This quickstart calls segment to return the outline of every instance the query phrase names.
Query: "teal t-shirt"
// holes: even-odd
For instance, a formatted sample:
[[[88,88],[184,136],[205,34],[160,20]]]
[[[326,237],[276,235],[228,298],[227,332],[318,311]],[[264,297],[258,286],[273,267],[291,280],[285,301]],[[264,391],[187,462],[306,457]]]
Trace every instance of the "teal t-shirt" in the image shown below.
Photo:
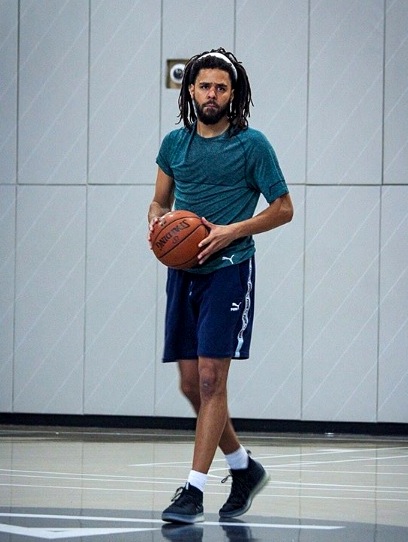
[[[175,209],[189,210],[215,224],[225,225],[251,218],[255,211],[260,195],[264,196],[268,204],[287,193],[288,189],[273,148],[265,136],[260,132],[251,128],[246,129],[231,137],[227,132],[219,136],[211,138],[204,138],[197,134],[195,128],[190,132],[185,128],[175,129],[164,137],[156,161],[159,167],[168,175],[174,179],[175,187]],[[228,265],[240,263],[253,255],[255,251],[253,237],[246,237],[237,240],[208,259],[203,265],[195,267],[189,271],[205,273]]]

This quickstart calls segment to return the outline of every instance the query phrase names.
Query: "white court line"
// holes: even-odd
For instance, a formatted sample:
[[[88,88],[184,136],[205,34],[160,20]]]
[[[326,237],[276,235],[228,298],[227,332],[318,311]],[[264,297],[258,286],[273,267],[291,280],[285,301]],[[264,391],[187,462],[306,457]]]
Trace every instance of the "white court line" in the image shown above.
[[[366,449],[356,448],[344,450],[340,449],[332,449],[305,453],[283,454],[257,454],[256,457],[259,460],[276,460],[284,458],[300,458],[320,456],[325,456],[333,454],[372,453],[376,453],[384,451],[393,450],[400,452],[404,450],[408,450],[408,446],[391,446],[393,447],[371,448]],[[129,467],[142,467],[165,466],[183,465],[190,462],[178,462],[168,461],[170,462],[152,463],[142,463],[130,464]],[[216,458],[213,462],[225,462],[225,458]],[[376,455],[368,458],[369,459],[373,458],[377,459]],[[394,456],[398,458],[402,456]],[[364,456],[362,459],[367,459]],[[407,457],[406,455],[401,457]],[[382,459],[382,457],[378,458],[378,459]]]
[[[406,455],[387,456],[381,457],[365,457],[355,458],[336,460],[326,460],[306,461],[304,462],[300,460],[298,463],[290,463],[278,465],[264,465],[265,468],[271,469],[275,470],[284,467],[292,467],[297,466],[301,467],[310,466],[315,466],[331,464],[340,464],[361,462],[374,461],[378,462],[387,459],[395,459],[408,458],[408,454]]]
[[[0,487],[39,489],[76,490],[81,492],[86,491],[111,492],[136,493],[152,493],[152,490],[131,488],[113,488],[69,486],[59,486],[34,484],[12,484],[0,483]],[[303,492],[301,496],[304,499],[308,499],[337,500],[342,501],[347,500],[351,501],[354,500],[379,503],[380,502],[408,502],[408,498],[385,498],[379,497],[377,491],[375,497],[370,497],[358,495],[354,497],[349,495],[342,497],[338,495],[333,496],[327,495],[310,495]],[[299,500],[299,494],[295,494],[281,493],[283,494],[273,493],[268,494],[265,489],[261,497],[266,498],[283,498],[287,499],[292,498]],[[164,493],[168,494],[169,490],[163,490],[155,489],[153,493]],[[219,492],[212,490],[211,495],[224,495],[224,492]],[[282,489],[286,488],[278,488]]]
[[[404,487],[385,486],[380,488],[375,486],[336,484],[319,483],[289,482],[278,480],[271,481],[269,489],[274,490],[319,490],[327,492],[332,491],[347,491],[351,493],[376,492],[377,498],[383,494],[408,494],[408,488]],[[126,491],[151,492],[151,490],[142,488],[132,489],[128,489],[119,487],[113,488],[102,487],[84,488],[80,488],[76,486],[58,486],[31,484],[21,484],[8,482],[10,483],[0,483],[0,486],[7,487],[27,487],[31,488],[46,487],[52,488],[59,487],[62,489],[89,489],[105,491],[112,489],[112,491]],[[130,484],[152,484],[151,480],[134,480],[130,481],[124,480],[123,483]],[[176,480],[163,480],[159,481],[154,481],[155,485],[165,485],[174,484]],[[117,483],[117,480],[109,480],[85,479],[86,483],[90,481],[112,483]],[[20,476],[19,477],[33,479],[45,478],[40,476]],[[275,497],[274,493],[268,495],[266,487],[263,493],[263,497],[270,496]],[[210,485],[212,494],[215,494],[214,490],[218,485]],[[66,482],[73,479],[68,477],[60,479]],[[154,492],[160,491],[155,488]]]
[[[339,492],[339,491],[353,493],[376,493],[376,501],[385,500],[382,496],[395,494],[402,495],[407,494],[407,499],[396,499],[404,501],[408,500],[408,489],[405,487],[388,487],[379,488],[374,486],[335,484],[313,483],[303,483],[279,481],[272,481],[269,488],[273,492],[269,492],[267,487],[262,494],[263,497],[276,497],[276,490],[298,491],[302,491],[302,498],[305,497],[304,491]],[[62,490],[66,489],[102,491],[129,492],[136,492],[151,493],[151,489],[137,488],[133,489],[129,488],[95,487],[61,486],[38,484],[0,483],[1,487],[25,487],[33,489],[46,487],[52,489],[58,488]],[[154,485],[175,485],[175,480],[169,481],[157,481]],[[211,494],[222,494],[224,493],[215,491],[218,486],[213,485],[209,485]],[[126,483],[151,484],[151,481],[138,480],[133,482],[123,481]],[[160,490],[156,488],[153,492],[167,493],[167,490]],[[298,497],[300,495],[286,494],[287,497]],[[88,479],[84,481],[102,481],[100,480],[90,480]],[[42,478],[40,477],[27,477],[30,478]],[[68,482],[69,478],[63,480]],[[111,482],[108,480],[101,480],[107,482]]]
[[[102,536],[113,535],[117,535],[127,533],[131,533],[151,531],[158,531],[160,527],[128,528],[64,528],[57,529],[53,528],[24,527],[0,523],[0,533],[30,537],[35,537],[35,539],[55,540],[60,539],[74,538],[82,540],[85,537],[100,535]]]
[[[37,480],[40,479],[53,480],[91,482],[119,483],[128,484],[173,484],[176,478],[163,478],[157,479],[152,482],[152,478],[148,476],[144,477],[132,477],[109,475],[84,475],[72,473],[58,473],[35,471],[17,471],[0,469],[0,477],[24,478]],[[314,482],[293,482],[275,479],[270,481],[268,485],[272,488],[277,489],[286,489],[298,488],[315,489],[320,488],[326,490],[339,490],[346,489],[350,491],[377,491],[378,493],[393,492],[393,493],[408,492],[407,486],[384,486],[353,484],[334,484]],[[219,484],[219,478],[217,477],[214,484],[210,484],[212,488]],[[10,482],[8,484],[0,483],[1,486],[11,485],[9,486],[17,485]],[[325,471],[332,475],[334,471]],[[120,491],[124,488],[116,488]],[[349,474],[355,474],[354,471]],[[34,485],[28,487],[37,487]],[[343,475],[344,473],[338,473]]]
[[[44,514],[3,513],[0,513],[0,517],[38,518],[45,519],[54,519],[101,521],[131,523],[158,523],[163,524],[162,519],[126,518],[111,517],[79,516]],[[198,525],[216,526],[220,526],[224,525],[229,526],[261,528],[295,529],[310,530],[333,530],[344,529],[344,526],[340,525],[329,526],[327,525],[308,525],[296,524],[262,523],[242,523],[220,522],[203,522]]]

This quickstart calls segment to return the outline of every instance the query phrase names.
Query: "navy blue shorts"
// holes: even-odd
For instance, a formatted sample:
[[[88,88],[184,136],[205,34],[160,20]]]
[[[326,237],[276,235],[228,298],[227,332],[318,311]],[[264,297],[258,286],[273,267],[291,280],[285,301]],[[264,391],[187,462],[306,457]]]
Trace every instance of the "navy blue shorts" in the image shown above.
[[[244,359],[248,358],[252,331],[254,303],[255,268],[254,257],[239,264],[228,266],[207,274],[196,274],[180,270],[168,269],[166,292],[167,298],[165,325],[165,341],[163,362],[171,362],[183,359],[196,359],[200,357]]]

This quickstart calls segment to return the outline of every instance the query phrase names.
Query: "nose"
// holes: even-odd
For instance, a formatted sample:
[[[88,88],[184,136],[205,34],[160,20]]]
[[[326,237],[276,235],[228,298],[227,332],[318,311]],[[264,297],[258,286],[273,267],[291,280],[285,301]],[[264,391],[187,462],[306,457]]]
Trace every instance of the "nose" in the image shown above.
[[[216,91],[215,86],[211,86],[208,91],[208,96],[214,98],[215,98],[217,94]]]

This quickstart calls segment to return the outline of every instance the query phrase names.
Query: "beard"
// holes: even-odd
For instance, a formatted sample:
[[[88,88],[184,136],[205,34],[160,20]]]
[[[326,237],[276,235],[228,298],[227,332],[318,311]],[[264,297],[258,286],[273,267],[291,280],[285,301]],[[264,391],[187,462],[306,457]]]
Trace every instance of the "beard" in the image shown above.
[[[194,99],[194,107],[198,120],[204,124],[209,125],[213,125],[218,123],[223,118],[228,115],[229,107],[229,103],[224,106],[225,107],[220,107],[216,104],[214,102],[208,102],[201,107]],[[208,109],[207,106],[210,103],[214,106]]]

